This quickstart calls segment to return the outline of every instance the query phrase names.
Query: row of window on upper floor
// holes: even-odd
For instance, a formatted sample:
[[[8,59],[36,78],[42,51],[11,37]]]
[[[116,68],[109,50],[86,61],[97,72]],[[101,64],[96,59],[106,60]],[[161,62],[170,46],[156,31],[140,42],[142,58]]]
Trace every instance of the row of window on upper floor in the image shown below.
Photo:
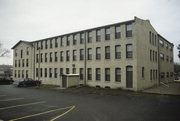
[[[58,62],[58,57],[61,57],[60,58],[60,62],[63,62],[65,57],[64,57],[66,53],[66,61],[70,61],[71,57],[72,59],[72,61],[77,61],[77,50],[72,50],[72,55],[70,58],[70,50],[65,50],[67,51],[60,51],[59,56],[58,55],[58,52],[54,52],[54,62]],[[133,51],[132,44],[127,44],[126,47],[126,58],[133,58]],[[120,59],[121,57],[121,45],[115,45],[114,51],[113,51],[115,54],[115,59]],[[105,50],[104,55],[105,53],[105,59],[111,59],[111,46],[105,46]],[[48,54],[49,56],[49,62],[52,62],[53,60],[53,53],[51,52],[49,53],[44,53],[44,62],[48,62]],[[96,47],[95,52],[96,56],[96,60],[101,60],[101,54],[102,52],[101,47]],[[93,52],[92,48],[87,48],[87,60],[93,60],[93,55],[92,57]],[[85,52],[84,49],[79,49],[79,61],[84,60],[85,56]],[[43,53],[39,54],[41,55],[37,54],[36,55],[36,62],[43,62]]]
[[[169,43],[161,39],[159,39],[159,41],[160,47],[165,48],[167,50],[173,51],[173,46],[169,44],[167,44]]]
[[[87,43],[92,43],[93,38],[93,34],[92,32],[93,30],[90,31],[86,32],[83,32],[79,33],[79,38],[78,40],[78,35],[77,33],[70,35],[60,37],[56,37],[51,39],[48,39],[43,41],[39,41],[36,43],[36,47],[37,51],[39,49],[44,49],[42,48],[48,49],[48,44],[49,46],[49,48],[53,48],[53,44],[54,42],[54,47],[57,48],[58,46],[59,45],[60,47],[65,46],[69,46],[71,45],[71,41],[72,41],[72,45],[77,45],[79,39],[79,44],[83,44],[85,43],[85,39],[86,35],[84,34],[87,34]],[[116,39],[120,39],[121,37],[122,32],[121,34],[121,32],[122,30],[120,25],[116,25],[115,28],[114,38]],[[111,30],[113,28],[109,27],[106,27],[105,30],[105,40],[110,40],[112,35]],[[132,24],[126,24],[126,37],[132,37]],[[95,39],[96,37],[96,42],[101,42],[102,40],[102,29],[98,29],[96,30],[96,34]],[[59,44],[58,43],[59,40]],[[49,41],[49,45],[48,43]],[[64,38],[66,39],[63,39]]]
[[[23,59],[21,60],[20,58],[19,60],[15,60],[15,65],[13,66],[18,67],[29,67],[29,59]],[[21,61],[22,61],[22,62],[21,63]],[[26,61],[26,62],[25,63],[25,61]],[[22,65],[21,66],[21,64],[22,64]]]
[[[160,53],[160,59],[163,61],[167,60],[165,61],[167,62],[171,62],[172,64],[173,60],[173,57],[166,56],[166,55],[162,53]],[[166,60],[165,58],[166,57]]]

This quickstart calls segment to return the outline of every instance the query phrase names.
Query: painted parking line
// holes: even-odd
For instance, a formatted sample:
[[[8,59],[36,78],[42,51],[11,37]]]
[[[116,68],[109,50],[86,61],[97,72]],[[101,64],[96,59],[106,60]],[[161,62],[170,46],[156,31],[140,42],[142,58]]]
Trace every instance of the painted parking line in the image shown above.
[[[10,121],[14,121],[23,119],[37,116],[41,115],[46,114],[57,111],[68,109],[70,108],[70,109],[74,106],[70,106],[68,107],[62,108],[58,108],[56,109],[43,112],[34,114],[21,117],[9,120]],[[65,115],[65,114],[64,113],[64,115]]]
[[[26,106],[38,104],[45,103],[45,101],[41,101],[39,102],[29,103],[17,105],[5,107],[0,108],[0,110],[2,110],[14,108]]]
[[[11,98],[9,99],[0,100],[0,102],[3,101],[8,101],[21,100],[26,98]]]
[[[0,97],[3,97],[7,95],[5,95],[0,95]]]
[[[63,116],[71,111],[76,107],[74,106],[71,107],[71,108],[62,114],[50,120],[50,121],[54,121],[59,118]]]

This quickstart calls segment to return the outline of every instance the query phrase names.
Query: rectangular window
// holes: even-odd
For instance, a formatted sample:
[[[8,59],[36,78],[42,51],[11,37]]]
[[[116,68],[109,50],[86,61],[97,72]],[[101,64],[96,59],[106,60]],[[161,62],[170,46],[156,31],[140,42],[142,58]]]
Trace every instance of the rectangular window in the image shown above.
[[[20,70],[18,70],[18,78],[20,78]]]
[[[80,33],[80,44],[84,44],[84,40],[85,36],[84,38],[84,33]]]
[[[152,33],[152,43],[154,46],[154,33]]]
[[[96,32],[96,41],[99,42],[101,41],[101,30],[99,28]]]
[[[21,65],[21,60],[19,60],[19,68]]]
[[[37,67],[36,70],[36,76],[37,78],[39,74],[38,70],[39,71]]]
[[[73,68],[72,70],[73,74],[76,74],[76,68]]]
[[[157,63],[157,52],[155,52],[155,60]]]
[[[47,62],[47,53],[45,53],[45,62]]]
[[[100,60],[101,58],[101,49],[102,48],[98,47],[96,49],[96,60]]]
[[[169,62],[169,56],[167,56],[166,59],[167,62]]]
[[[110,28],[105,28],[105,40],[110,40]]]
[[[105,49],[105,59],[110,59],[110,46],[106,46]]]
[[[55,62],[59,61],[58,60],[57,52],[54,53],[55,57]]]
[[[26,67],[30,66],[29,65],[29,61],[30,60],[26,59]]]
[[[24,70],[22,70],[22,78],[24,78]]]
[[[164,47],[164,41],[163,40],[159,40],[159,44],[160,42],[161,47]]]
[[[77,57],[77,51],[75,50],[73,50],[73,61],[76,61]]]
[[[105,68],[105,81],[110,81],[110,68]]]
[[[53,77],[52,76],[52,68],[49,68],[49,78]]]
[[[26,50],[26,54],[29,55],[29,47],[27,47]]]
[[[132,44],[127,44],[126,47],[126,58],[133,58],[133,53]]]
[[[170,62],[173,62],[173,57],[170,57]]]
[[[152,50],[150,50],[150,61],[152,61]]]
[[[63,62],[64,58],[63,51],[60,51],[60,61]]]
[[[166,72],[166,77],[169,78],[169,72]]]
[[[116,68],[115,71],[115,81],[117,82],[121,82],[121,68]]]
[[[60,68],[60,75],[63,75],[63,68]]]
[[[126,24],[126,37],[132,37],[132,24]]]
[[[43,49],[43,41],[41,41],[41,49]]]
[[[69,46],[70,44],[70,36],[67,36],[67,40],[66,43],[67,41],[66,45]]]
[[[39,42],[37,42],[36,45],[36,49],[39,50]]]
[[[96,80],[99,81],[101,80],[101,75],[100,68],[96,68]]]
[[[45,68],[44,71],[44,77],[47,77],[47,68]]]
[[[14,77],[16,77],[16,69],[14,72]]]
[[[66,52],[66,61],[70,61],[70,51],[68,49]]]
[[[168,44],[166,42],[165,45],[166,49],[168,49]]]
[[[77,34],[73,35],[73,45],[76,45],[77,43],[77,35],[75,35]]]
[[[60,46],[63,47],[64,45],[64,41],[62,36],[60,39]]]
[[[83,68],[80,68],[80,80],[83,80],[83,77],[84,73]]]
[[[92,70],[93,69],[89,68],[87,70],[87,75],[88,77],[87,78],[88,80],[92,80]]]
[[[115,59],[120,59],[121,57],[121,46],[120,45],[116,45],[115,48]]]
[[[43,71],[41,67],[40,69],[40,77],[44,76],[43,75]]]
[[[24,67],[24,59],[22,59],[22,67]]]
[[[88,51],[88,60],[92,60],[92,48],[88,48],[87,53]]]
[[[80,49],[80,60],[84,60],[84,49]]]
[[[40,57],[41,55],[41,57],[40,61],[43,62],[43,53],[41,53]]]
[[[69,68],[66,68],[66,74],[67,74],[71,73],[69,72]]]
[[[144,67],[142,67],[142,77],[144,80]]]
[[[48,47],[48,40],[45,40],[45,49],[49,48]]]
[[[59,47],[58,46],[58,44],[57,39],[59,38],[55,38],[55,48]]]
[[[28,70],[26,70],[26,78],[28,78]]]
[[[23,50],[21,50],[21,58],[23,58]]]
[[[39,56],[40,55],[36,54],[36,63],[40,62],[39,61]]]
[[[49,55],[50,55],[49,62],[52,62],[52,52],[50,52]]]
[[[92,43],[92,32],[90,30],[88,33],[88,43]]]
[[[160,59],[163,60],[164,60],[164,54],[160,53]]]
[[[57,72],[57,68],[54,68],[54,78],[57,78],[57,74],[58,76]]]
[[[115,39],[120,39],[121,37],[121,32],[119,24],[118,26],[115,26]]]
[[[152,80],[152,68],[150,71],[150,80]]]
[[[52,39],[50,39],[50,48],[52,48]]]

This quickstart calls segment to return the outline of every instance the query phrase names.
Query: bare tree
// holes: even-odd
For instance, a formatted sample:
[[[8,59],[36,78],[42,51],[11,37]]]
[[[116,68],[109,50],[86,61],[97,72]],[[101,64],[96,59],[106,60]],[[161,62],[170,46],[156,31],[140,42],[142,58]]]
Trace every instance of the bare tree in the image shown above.
[[[6,49],[2,47],[2,43],[0,43],[0,57],[4,57],[8,55],[10,52],[10,50],[8,49]]]

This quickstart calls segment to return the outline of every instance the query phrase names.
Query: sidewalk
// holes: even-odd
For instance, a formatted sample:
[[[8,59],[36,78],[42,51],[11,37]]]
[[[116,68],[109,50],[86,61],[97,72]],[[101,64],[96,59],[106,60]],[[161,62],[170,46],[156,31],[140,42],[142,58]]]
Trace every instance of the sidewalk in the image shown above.
[[[180,97],[180,82],[175,82],[167,84],[169,85],[169,87],[163,86],[165,85],[161,85],[158,87],[152,87],[154,88],[144,90],[143,92],[148,93],[160,94],[175,95],[179,95]]]

